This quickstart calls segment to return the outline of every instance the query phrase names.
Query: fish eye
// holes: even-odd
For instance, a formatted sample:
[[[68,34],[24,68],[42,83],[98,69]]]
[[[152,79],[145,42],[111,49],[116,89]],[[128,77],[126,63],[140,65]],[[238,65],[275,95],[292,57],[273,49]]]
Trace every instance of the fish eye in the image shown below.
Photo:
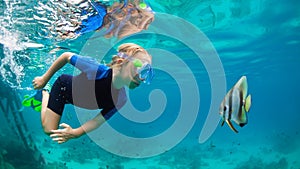
[[[223,111],[225,112],[227,110],[227,106],[224,106]]]

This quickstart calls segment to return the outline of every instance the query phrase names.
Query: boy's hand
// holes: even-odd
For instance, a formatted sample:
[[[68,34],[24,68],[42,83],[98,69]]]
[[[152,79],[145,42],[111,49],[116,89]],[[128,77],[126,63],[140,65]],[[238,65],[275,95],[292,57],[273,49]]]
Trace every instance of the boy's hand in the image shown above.
[[[44,80],[43,76],[37,76],[37,78],[36,76],[32,82],[32,86],[33,84],[34,89],[41,89],[46,85],[46,81]]]
[[[72,127],[65,123],[63,123],[58,126],[63,127],[63,129],[51,130],[51,132],[54,133],[49,136],[51,137],[53,141],[55,141],[60,144],[63,143],[67,142],[70,139],[77,138],[77,137],[74,133],[74,129]]]

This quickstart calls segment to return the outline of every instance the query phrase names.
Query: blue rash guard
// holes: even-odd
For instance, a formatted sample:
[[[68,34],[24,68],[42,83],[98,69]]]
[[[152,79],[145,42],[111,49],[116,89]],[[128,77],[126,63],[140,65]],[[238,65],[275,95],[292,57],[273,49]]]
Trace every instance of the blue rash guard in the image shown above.
[[[94,31],[101,27],[103,24],[104,17],[105,17],[107,13],[106,6],[103,5],[98,3],[92,2],[91,3],[93,7],[96,11],[96,14],[90,16],[86,19],[83,20],[80,26],[75,32],[75,34],[83,34],[89,32]],[[84,13],[87,11],[83,11]]]
[[[98,63],[94,60],[92,58],[79,56],[80,55],[73,55],[70,60],[70,63],[81,71],[80,75],[74,76],[64,74],[57,78],[51,90],[49,99],[48,104],[48,108],[61,116],[64,109],[65,104],[72,104],[79,107],[93,110],[94,109],[102,109],[101,113],[106,120],[107,120],[121,108],[126,103],[127,99],[126,93],[124,88],[117,90],[111,86],[112,82],[112,69],[104,65]]]

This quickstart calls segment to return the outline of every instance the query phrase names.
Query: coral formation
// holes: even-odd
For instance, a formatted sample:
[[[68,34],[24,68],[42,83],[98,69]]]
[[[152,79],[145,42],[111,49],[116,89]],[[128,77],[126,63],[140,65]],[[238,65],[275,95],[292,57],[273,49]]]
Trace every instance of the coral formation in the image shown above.
[[[0,153],[0,169],[16,169],[12,166],[14,165],[9,164],[11,163],[5,162],[5,161],[2,155],[2,153]]]
[[[284,158],[279,159],[269,163],[265,162],[260,158],[251,156],[248,160],[244,162],[237,165],[234,169],[287,169],[288,167],[288,163],[286,159]]]

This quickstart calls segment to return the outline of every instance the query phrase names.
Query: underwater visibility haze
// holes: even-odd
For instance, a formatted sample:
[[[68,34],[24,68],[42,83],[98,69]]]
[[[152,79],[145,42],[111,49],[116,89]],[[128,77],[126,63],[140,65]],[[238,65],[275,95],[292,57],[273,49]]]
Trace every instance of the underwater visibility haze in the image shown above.
[[[300,115],[298,110],[300,90],[300,1],[296,0],[223,0],[161,0],[152,0],[146,1],[155,13],[155,18],[147,30],[119,39],[99,36],[100,32],[90,32],[73,39],[59,39],[56,32],[51,29],[57,20],[67,16],[72,6],[66,7],[67,0],[43,0],[39,1],[23,0],[0,0],[0,150],[0,169],[70,168],[113,169],[215,169],[219,168],[234,169],[300,169]],[[21,106],[23,96],[34,92],[32,85],[33,78],[42,75],[60,54],[67,51],[90,56],[102,63],[108,63],[119,45],[126,42],[136,43],[146,48],[153,57],[154,78],[151,85],[142,85],[134,90],[127,90],[130,101],[124,111],[119,112],[105,124],[103,128],[63,144],[57,144],[44,134],[40,121],[40,114],[30,108]],[[221,125],[222,120],[219,114],[219,107],[226,94],[242,76],[247,77],[248,89],[252,102],[250,109],[247,113],[247,124],[241,127],[232,122],[238,133],[233,132],[227,124]],[[79,126],[82,122],[95,116],[95,112],[84,111],[68,105],[64,111],[61,121],[75,127]],[[72,66],[68,65],[54,75],[50,83],[63,73],[76,74]]]

